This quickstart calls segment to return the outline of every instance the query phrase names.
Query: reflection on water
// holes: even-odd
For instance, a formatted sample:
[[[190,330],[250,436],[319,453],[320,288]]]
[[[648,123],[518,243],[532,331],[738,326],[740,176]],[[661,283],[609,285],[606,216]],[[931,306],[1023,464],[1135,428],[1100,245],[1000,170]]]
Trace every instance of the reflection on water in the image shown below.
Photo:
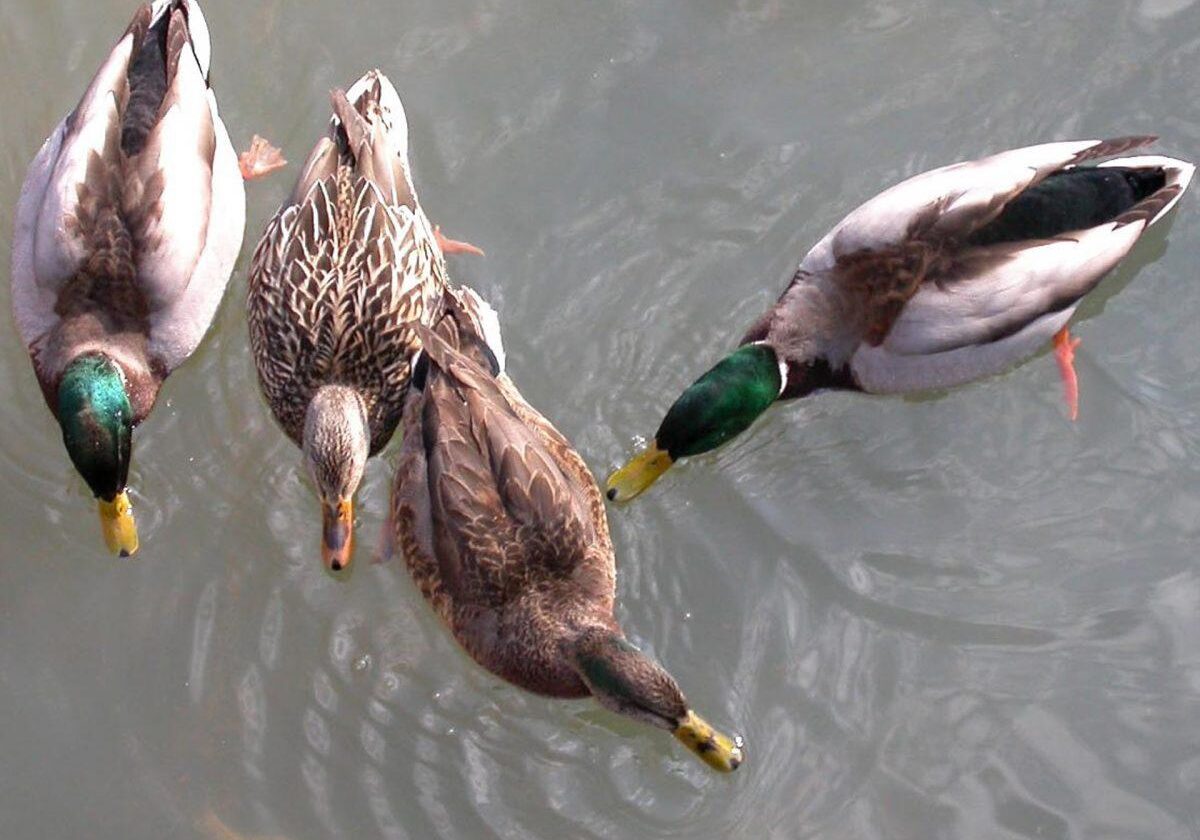
[[[622,625],[674,673],[697,708],[746,735],[750,759],[732,779],[713,776],[667,739],[585,703],[550,703],[497,682],[460,653],[397,565],[359,564],[348,582],[331,581],[316,558],[316,506],[298,457],[258,398],[241,314],[246,254],[212,335],[166,386],[163,401],[138,434],[133,476],[144,551],[135,563],[114,563],[97,544],[92,504],[69,466],[13,330],[0,336],[0,468],[7,477],[0,614],[0,836],[150,838],[506,837],[1193,838],[1200,821],[1200,575],[1193,556],[1200,522],[1200,298],[1195,280],[1200,220],[1189,197],[1174,222],[1153,232],[1081,312],[1081,420],[1065,421],[1054,363],[1045,356],[1002,378],[911,401],[833,394],[772,411],[737,445],[678,467],[637,504],[613,512]],[[318,4],[208,2],[216,88],[236,145],[261,132],[297,161],[324,125],[328,91],[376,64],[394,77],[409,109],[416,179],[431,218],[489,252],[450,268],[498,304],[515,379],[601,474],[619,462],[693,376],[721,356],[780,289],[799,256],[849,208],[902,177],[944,163],[1042,139],[1158,131],[1165,152],[1200,159],[1200,107],[1191,92],[1200,50],[1200,10],[1189,0],[1123,0],[1105,5],[1004,2],[601,1],[566,10],[544,0]],[[0,228],[7,232],[24,167],[130,15],[132,0],[5,0],[0,18]],[[360,499],[361,560],[369,559],[385,514],[390,468],[372,463]],[[251,243],[294,179],[295,167],[249,189]]]

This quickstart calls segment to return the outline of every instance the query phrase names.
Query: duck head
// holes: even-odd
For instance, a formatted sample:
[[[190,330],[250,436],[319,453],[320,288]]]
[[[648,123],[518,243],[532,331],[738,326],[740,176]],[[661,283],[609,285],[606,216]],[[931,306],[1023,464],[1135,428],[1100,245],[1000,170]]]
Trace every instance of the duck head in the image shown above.
[[[724,358],[687,388],[668,410],[650,445],[607,479],[607,497],[614,501],[628,501],[643,492],[680,458],[695,455],[715,449],[743,432],[779,397],[783,384],[783,374],[775,351],[765,343],[744,345]]]
[[[325,385],[314,394],[307,409],[302,444],[306,467],[317,489],[322,508],[322,560],[331,571],[339,572],[348,568],[351,562],[353,546],[353,496],[362,478],[370,447],[370,433],[366,407],[360,395],[354,389],[339,385]]]
[[[66,368],[58,386],[56,413],[66,449],[75,467],[96,497],[105,541],[109,550],[123,557],[132,556],[138,549],[138,536],[126,487],[131,453],[133,415],[124,374],[116,362],[102,354],[88,354],[75,359]]]

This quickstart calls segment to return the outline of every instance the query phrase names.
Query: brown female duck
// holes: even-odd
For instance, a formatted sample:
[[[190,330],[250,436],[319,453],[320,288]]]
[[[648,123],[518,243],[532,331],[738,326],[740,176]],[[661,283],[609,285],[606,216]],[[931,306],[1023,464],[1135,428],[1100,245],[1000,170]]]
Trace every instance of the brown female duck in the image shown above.
[[[282,429],[300,447],[323,508],[322,558],[333,572],[348,568],[352,557],[353,498],[368,458],[386,446],[399,422],[413,357],[421,345],[413,325],[437,319],[447,278],[443,252],[471,248],[440,237],[418,202],[408,160],[408,126],[402,102],[387,77],[377,70],[366,73],[347,92],[335,91],[328,133],[314,146],[292,193],[267,226],[252,260],[247,303],[251,344],[262,391]]]
[[[575,698],[591,695],[612,711],[671,732],[713,768],[731,772],[742,760],[741,741],[717,733],[691,709],[672,676],[628,641],[614,619],[615,563],[601,494],[585,464],[564,437],[520,395],[507,376],[495,313],[468,289],[447,295],[446,313],[434,330],[418,327],[424,347],[405,406],[402,443],[393,490],[385,556],[401,550],[418,587],[467,652],[483,667],[521,688],[550,697]]]

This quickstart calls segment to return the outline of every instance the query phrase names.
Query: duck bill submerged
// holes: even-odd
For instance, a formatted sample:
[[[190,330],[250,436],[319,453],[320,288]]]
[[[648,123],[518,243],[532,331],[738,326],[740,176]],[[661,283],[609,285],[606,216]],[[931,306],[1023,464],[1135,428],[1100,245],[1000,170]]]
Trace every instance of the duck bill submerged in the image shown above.
[[[659,449],[655,442],[650,446],[608,477],[606,484],[606,495],[609,500],[619,502],[627,502],[638,496],[647,489],[673,465],[674,459],[666,452]]]
[[[98,510],[105,543],[109,551],[122,557],[130,557],[138,550],[139,540],[131,504],[126,491],[121,491],[112,500],[98,499]]]

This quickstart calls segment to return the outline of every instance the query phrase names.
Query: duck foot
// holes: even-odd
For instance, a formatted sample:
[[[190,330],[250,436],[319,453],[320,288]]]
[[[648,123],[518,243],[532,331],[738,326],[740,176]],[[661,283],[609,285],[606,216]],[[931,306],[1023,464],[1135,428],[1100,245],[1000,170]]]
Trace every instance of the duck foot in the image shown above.
[[[465,253],[480,256],[485,256],[485,252],[481,249],[468,242],[451,239],[447,238],[441,233],[439,225],[434,225],[434,233],[437,243],[444,254],[459,253]]]
[[[1076,421],[1078,416],[1078,381],[1074,365],[1074,351],[1079,346],[1081,339],[1072,337],[1068,327],[1063,327],[1053,338],[1054,352],[1063,383],[1064,397],[1067,404],[1070,421]]]
[[[252,138],[249,149],[239,154],[239,166],[243,179],[247,181],[263,177],[286,166],[287,162],[283,156],[280,149],[272,145],[264,138],[256,134]]]

